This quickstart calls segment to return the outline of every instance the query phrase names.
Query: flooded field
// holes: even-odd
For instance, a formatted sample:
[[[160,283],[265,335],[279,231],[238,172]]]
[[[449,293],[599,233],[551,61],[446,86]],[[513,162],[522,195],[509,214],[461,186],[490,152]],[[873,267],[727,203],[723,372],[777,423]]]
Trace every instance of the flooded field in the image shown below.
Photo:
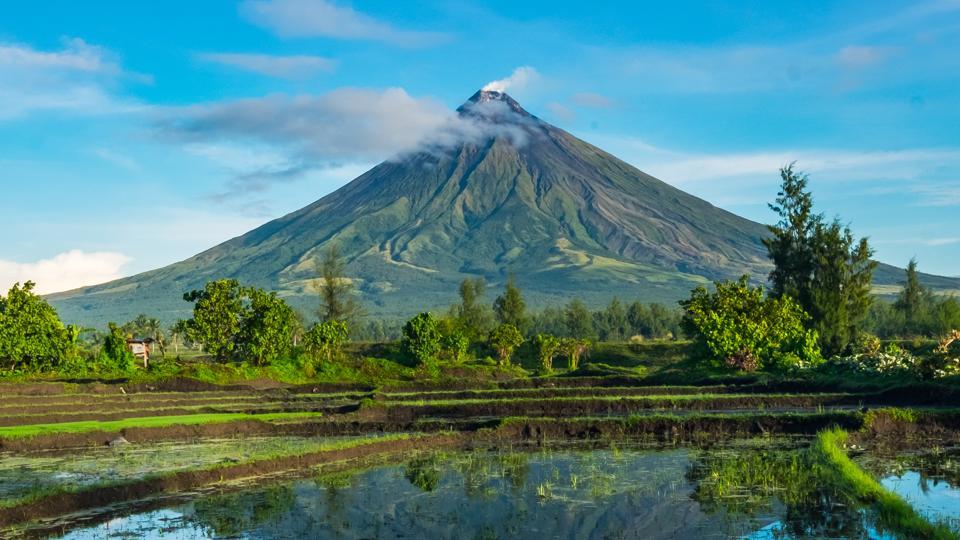
[[[0,538],[600,538],[956,538],[960,525],[959,483],[960,412],[949,408],[898,408],[885,405],[900,400],[900,394],[801,392],[789,387],[741,386],[657,387],[631,380],[557,379],[547,385],[387,389],[316,389],[155,392],[109,395],[87,392],[15,395],[6,400],[0,435]]]
[[[745,440],[713,448],[682,447],[662,448],[626,444],[594,448],[562,446],[549,449],[491,449],[445,452],[425,452],[359,468],[330,472],[320,469],[306,476],[263,485],[225,487],[221,493],[199,494],[141,512],[112,508],[110,519],[91,527],[61,521],[62,538],[506,538],[801,538],[898,538],[877,528],[872,510],[822,486],[805,463],[803,441]],[[960,501],[952,487],[944,487],[927,496],[942,516],[960,516]],[[899,490],[908,495],[913,470],[901,473]],[[25,535],[42,534],[39,529],[23,529]]]

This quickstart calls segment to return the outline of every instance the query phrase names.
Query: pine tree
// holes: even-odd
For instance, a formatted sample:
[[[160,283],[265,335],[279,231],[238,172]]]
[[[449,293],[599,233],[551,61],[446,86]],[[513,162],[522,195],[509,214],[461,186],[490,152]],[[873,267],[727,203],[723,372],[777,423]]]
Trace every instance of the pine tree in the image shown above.
[[[812,279],[815,268],[814,237],[823,219],[821,214],[814,214],[812,194],[807,190],[808,178],[806,174],[794,172],[792,163],[780,170],[781,180],[781,189],[774,203],[768,206],[781,218],[777,225],[767,226],[773,237],[763,240],[774,266],[769,276],[772,287],[771,295],[778,297],[786,295],[793,297],[806,309],[812,304]]]
[[[322,280],[320,285],[321,307],[318,314],[323,322],[342,321],[351,326],[361,314],[361,308],[353,297],[353,284],[345,275],[345,264],[342,259],[336,244],[332,244],[324,253],[320,266],[320,273]]]
[[[488,305],[484,305],[481,300],[485,292],[486,286],[484,279],[480,278],[471,279],[467,278],[462,281],[459,288],[460,304],[453,307],[453,315],[463,334],[472,342],[476,342],[486,337],[493,328],[492,316]]]
[[[897,300],[893,307],[904,316],[905,331],[911,335],[917,335],[922,333],[922,320],[929,294],[919,281],[919,277],[917,269],[917,263],[916,259],[911,259],[906,269],[906,280]]]
[[[513,275],[511,275],[506,282],[504,293],[495,299],[493,309],[499,323],[512,325],[523,332],[527,328],[526,306],[520,290],[517,286]]]
[[[780,221],[769,228],[773,237],[764,241],[775,267],[770,276],[772,287],[771,295],[775,297],[790,296],[811,316],[808,326],[818,331],[821,349],[828,355],[841,353],[855,339],[874,299],[869,292],[877,262],[871,260],[873,252],[865,238],[856,241],[849,227],[842,226],[838,220],[825,224],[822,215],[813,213],[813,197],[807,189],[807,176],[801,173],[795,173],[792,165],[781,169],[782,186],[775,203],[769,207],[780,216]]]

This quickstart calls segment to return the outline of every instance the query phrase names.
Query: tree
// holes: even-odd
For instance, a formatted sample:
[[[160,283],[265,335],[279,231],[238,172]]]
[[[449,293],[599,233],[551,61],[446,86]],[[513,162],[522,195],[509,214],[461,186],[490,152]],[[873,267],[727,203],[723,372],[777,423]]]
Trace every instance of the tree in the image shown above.
[[[299,322],[295,311],[273,292],[269,292],[256,288],[248,288],[243,291],[249,302],[249,307],[244,310],[244,316],[236,339],[239,351],[244,358],[251,358],[259,366],[269,364],[289,354],[293,346],[294,336],[298,329]]]
[[[351,325],[361,314],[361,308],[353,296],[353,282],[345,276],[345,264],[342,259],[336,244],[331,244],[324,253],[323,258],[320,264],[321,276],[320,294],[322,303],[319,314],[322,321],[344,321]]]
[[[872,302],[870,287],[876,263],[870,259],[873,253],[866,239],[855,240],[849,227],[843,227],[838,220],[825,224],[822,215],[813,213],[813,198],[807,187],[808,179],[805,174],[794,172],[793,164],[781,169],[781,189],[775,202],[769,206],[780,218],[778,224],[768,227],[773,236],[764,241],[774,266],[769,277],[772,284],[772,297],[792,297],[809,316],[807,327],[818,331],[821,348],[828,354],[838,354],[853,342]]]
[[[568,360],[568,369],[571,371],[578,369],[580,358],[589,351],[590,341],[586,339],[568,338],[563,338],[559,346]]]
[[[573,299],[566,307],[564,311],[564,318],[567,329],[567,335],[580,339],[591,339],[596,337],[591,314],[584,303],[579,299]]]
[[[511,357],[515,349],[521,345],[525,340],[519,330],[514,326],[510,324],[501,324],[491,332],[489,339],[490,346],[496,351],[500,365],[509,365]]]
[[[804,327],[808,316],[791,297],[766,298],[762,287],[751,287],[746,276],[737,281],[717,282],[713,294],[703,287],[696,288],[689,299],[681,302],[684,312],[684,324],[689,335],[693,336],[697,352],[712,362],[744,370],[807,367],[820,361],[816,332]]]
[[[630,333],[630,326],[626,311],[618,298],[614,297],[604,311],[597,313],[597,322],[596,326],[600,329],[600,338],[605,341],[622,341],[628,338]]]
[[[64,326],[59,318],[55,309],[39,296],[33,293],[35,283],[28,281],[21,286],[18,282],[11,287],[6,297],[0,296],[0,362],[6,363],[13,369],[46,369],[58,366],[75,352],[75,342],[80,331],[72,326]]]
[[[468,350],[470,342],[458,325],[457,321],[449,317],[446,317],[438,321],[438,329],[441,335],[440,342],[440,355],[443,359],[458,363],[462,361]]]
[[[304,336],[304,346],[309,356],[315,361],[324,360],[331,363],[335,357],[341,353],[343,346],[349,341],[349,333],[347,325],[344,321],[326,321],[314,325]]]
[[[873,252],[865,238],[855,242],[852,232],[836,220],[827,225],[818,224],[815,247],[816,263],[812,281],[813,287],[811,293],[812,302],[808,312],[811,316],[812,328],[818,332],[821,348],[828,355],[840,354],[854,343],[873,300],[871,289],[873,273],[877,263],[871,260]]]
[[[179,320],[171,326],[169,330],[169,334],[176,354],[179,354],[179,348],[180,344],[189,338],[189,322],[186,320]]]
[[[560,353],[561,347],[561,340],[554,336],[547,334],[538,334],[535,339],[536,352],[539,360],[542,372],[549,373],[553,371],[553,359]]]
[[[109,322],[107,335],[105,336],[99,360],[99,362],[103,367],[107,367],[110,371],[125,372],[129,371],[133,368],[135,361],[135,357],[129,349],[127,345],[127,335],[123,328],[113,322]]]
[[[192,319],[186,322],[187,336],[191,341],[201,344],[206,352],[213,355],[218,361],[226,361],[233,353],[237,344],[235,338],[240,330],[246,315],[246,309],[244,305],[244,290],[236,280],[228,279],[207,282],[203,290],[195,290],[184,295],[184,300],[195,303]]]
[[[511,274],[506,283],[504,293],[495,299],[493,308],[498,322],[501,324],[510,324],[521,330],[525,329],[527,325],[527,320],[525,311],[526,307],[522,294],[515,281],[515,277]]]
[[[406,355],[414,359],[421,365],[434,365],[441,346],[440,341],[441,337],[437,320],[429,312],[424,312],[409,320],[404,327],[401,346]]]
[[[462,333],[472,342],[480,341],[482,337],[487,335],[493,325],[492,316],[488,307],[481,302],[486,286],[483,278],[465,278],[459,286],[460,303],[454,307],[453,312]]]
[[[915,336],[930,333],[931,326],[937,326],[933,318],[938,306],[931,293],[920,283],[916,259],[911,259],[906,269],[906,278],[901,291],[893,307],[903,318],[903,334]]]
[[[781,188],[774,204],[768,205],[780,218],[778,224],[767,227],[773,236],[763,239],[770,258],[775,265],[769,276],[772,287],[771,294],[776,297],[791,296],[803,306],[808,308],[812,303],[812,279],[815,268],[816,258],[814,250],[814,239],[818,226],[822,221],[822,216],[813,212],[813,195],[807,190],[808,178],[806,174],[794,172],[792,163],[780,170],[781,180]]]

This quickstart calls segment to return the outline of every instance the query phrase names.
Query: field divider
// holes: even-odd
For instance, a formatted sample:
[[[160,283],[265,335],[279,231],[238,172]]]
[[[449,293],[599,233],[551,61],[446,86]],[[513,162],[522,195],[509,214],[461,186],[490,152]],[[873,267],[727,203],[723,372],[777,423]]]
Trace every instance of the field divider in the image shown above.
[[[880,525],[891,531],[899,533],[908,538],[920,538],[940,540],[956,539],[960,538],[960,534],[945,524],[930,521],[915,510],[906,500],[882,486],[879,482],[850,459],[845,450],[848,433],[838,428],[832,428],[819,433],[810,450],[834,484],[860,502],[873,505],[877,512]]]

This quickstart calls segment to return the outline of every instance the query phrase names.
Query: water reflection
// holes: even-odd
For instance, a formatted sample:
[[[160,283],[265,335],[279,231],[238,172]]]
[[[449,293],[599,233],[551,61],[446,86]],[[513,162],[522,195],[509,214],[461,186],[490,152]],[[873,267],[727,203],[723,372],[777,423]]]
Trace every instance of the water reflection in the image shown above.
[[[331,474],[227,494],[209,496],[163,510],[132,515],[119,521],[73,532],[69,538],[98,538],[115,534],[139,537],[197,537],[288,538],[796,538],[804,537],[886,538],[871,527],[869,512],[826,487],[801,450],[748,446],[716,450],[688,449],[616,449],[521,451],[480,451],[420,454],[400,463]]]

